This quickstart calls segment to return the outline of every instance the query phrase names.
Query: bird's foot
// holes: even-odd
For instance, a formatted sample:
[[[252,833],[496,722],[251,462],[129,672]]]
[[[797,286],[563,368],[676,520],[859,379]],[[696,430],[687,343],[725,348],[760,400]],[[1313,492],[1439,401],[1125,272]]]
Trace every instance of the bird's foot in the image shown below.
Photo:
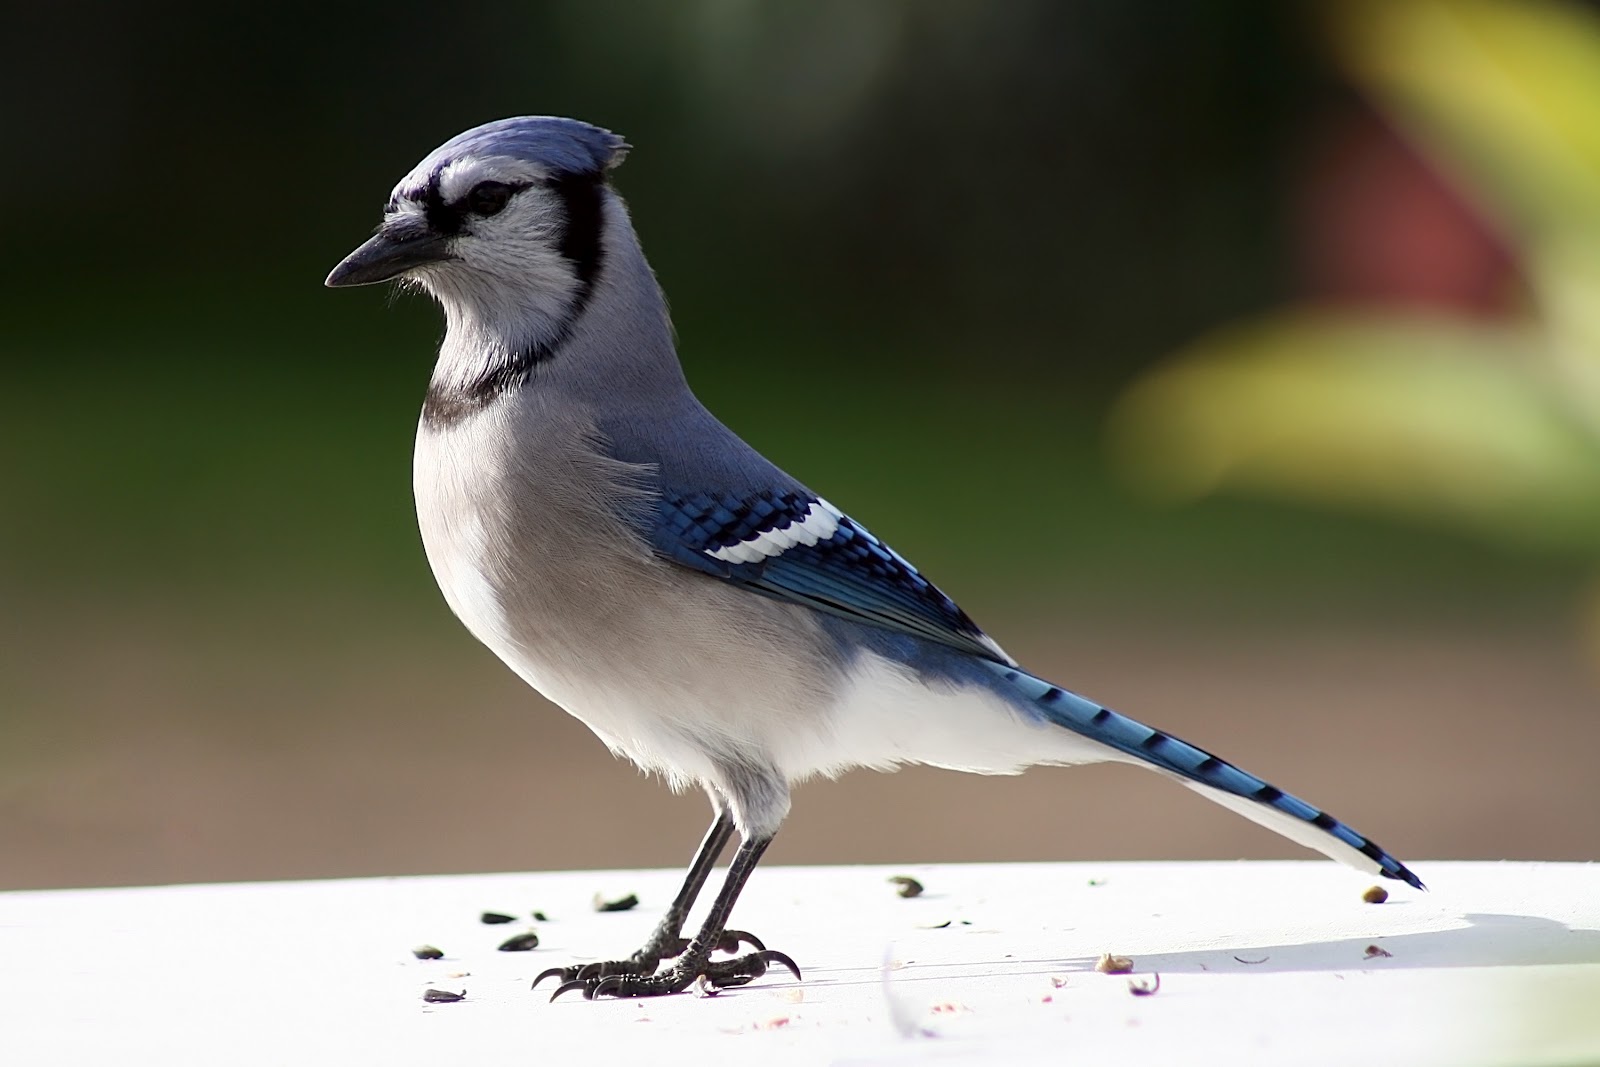
[[[802,974],[790,956],[778,951],[763,949],[731,960],[713,961],[692,954],[666,970],[652,975],[620,973],[568,980],[556,989],[551,1001],[570,991],[581,991],[588,1001],[608,995],[621,998],[658,996],[683,992],[701,978],[710,989],[722,989],[744,985],[764,975],[774,963],[786,967],[799,981]]]
[[[648,977],[655,973],[663,959],[678,957],[688,949],[689,939],[679,937],[671,944],[659,950],[654,945],[648,945],[623,960],[598,961],[589,963],[549,968],[538,975],[531,985],[535,988],[547,978],[556,977],[563,983],[562,990],[576,982],[589,982],[616,976]],[[713,950],[731,954],[737,952],[744,943],[760,951],[765,951],[765,944],[754,935],[742,930],[726,930],[719,939]]]

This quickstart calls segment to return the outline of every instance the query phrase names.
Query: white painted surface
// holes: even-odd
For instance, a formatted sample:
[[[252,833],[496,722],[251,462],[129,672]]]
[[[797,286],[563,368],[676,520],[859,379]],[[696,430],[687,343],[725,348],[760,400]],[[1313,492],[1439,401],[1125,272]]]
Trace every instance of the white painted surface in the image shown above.
[[[678,872],[573,872],[0,893],[0,1062],[22,1064],[444,1064],[633,1063],[830,1063],[1536,1064],[1600,1062],[1600,865],[1426,862],[1417,868],[1433,892],[1420,894],[1392,882],[1388,904],[1362,903],[1368,879],[1325,862],[1245,863],[1100,863],[760,869],[735,920],[795,957],[807,974],[802,984],[776,976],[716,996],[590,1003],[529,992],[530,978],[548,966],[635,948],[677,886]],[[494,946],[531,924],[481,925],[481,911],[547,912],[538,951],[501,954]],[[1103,951],[1133,958],[1138,980],[1160,972],[1160,992],[1136,998],[1126,977],[1095,973],[1093,963]],[[589,906],[595,892],[641,896],[634,912],[596,915]],[[922,898],[900,899],[885,878],[910,873],[927,886]],[[424,1005],[427,987],[468,991],[463,1003]],[[416,961],[409,950],[427,942],[447,952],[440,961]]]

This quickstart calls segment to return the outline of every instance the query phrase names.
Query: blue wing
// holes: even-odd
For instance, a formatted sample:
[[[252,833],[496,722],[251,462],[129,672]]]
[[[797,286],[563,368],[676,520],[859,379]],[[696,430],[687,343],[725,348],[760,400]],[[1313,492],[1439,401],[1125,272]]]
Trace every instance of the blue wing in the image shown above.
[[[740,493],[665,493],[660,499],[651,541],[658,552],[671,560],[765,596],[803,605],[843,618],[924,638],[997,663],[1012,663],[1002,650],[951,600],[904,559],[826,501],[803,491],[773,491]]]

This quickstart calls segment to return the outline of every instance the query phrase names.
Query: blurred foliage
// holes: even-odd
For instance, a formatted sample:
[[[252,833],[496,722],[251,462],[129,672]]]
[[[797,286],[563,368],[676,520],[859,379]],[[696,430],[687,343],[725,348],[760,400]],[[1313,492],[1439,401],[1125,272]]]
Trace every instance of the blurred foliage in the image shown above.
[[[18,214],[7,236],[31,254],[0,263],[11,296],[147,319],[161,303],[184,330],[265,307],[319,324],[342,316],[313,283],[377,217],[388,187],[431,147],[464,127],[511,112],[572,114],[620,130],[636,148],[618,177],[687,337],[737,338],[751,347],[803,323],[818,336],[864,333],[888,365],[950,364],[972,342],[998,365],[1068,366],[1104,379],[1137,354],[1171,344],[1227,307],[1242,311],[1273,275],[1271,221],[1256,209],[1300,104],[1325,90],[1296,7],[1230,0],[1170,4],[1021,0],[1009,3],[826,0],[801,6],[729,0],[561,0],[531,4],[463,3],[444,19],[435,5],[412,2],[242,6],[176,0],[155,11],[103,1],[64,11],[33,4],[13,12],[20,48],[0,72],[7,99],[38,101],[0,112],[8,143],[26,146],[43,169],[0,168],[0,191],[17,200],[48,187],[54,210]],[[1230,268],[1197,275],[1184,269],[1222,239],[1236,247]],[[1155,285],[1168,290],[1159,306],[1140,306]],[[365,344],[342,359],[365,364]]]
[[[1516,544],[1592,551],[1600,542],[1600,445],[1542,369],[1546,339],[1522,327],[1494,327],[1415,315],[1344,314],[1300,310],[1215,335],[1133,389],[1122,412],[1125,457],[1138,467],[1145,484],[1171,496],[1194,497],[1228,486],[1269,490],[1315,501],[1369,505],[1416,517],[1442,516]]]
[[[1587,155],[1556,150],[1586,121],[1576,110],[1531,146],[1470,152],[1479,122],[1535,139],[1494,79],[1455,75],[1464,29],[1429,30],[1422,7],[1249,0],[567,0],[241,4],[86,1],[8,7],[0,191],[9,205],[0,274],[0,812],[6,853],[27,880],[248,876],[414,869],[419,839],[478,851],[430,852],[439,870],[528,862],[481,843],[527,841],[526,811],[564,804],[593,764],[557,756],[565,742],[604,759],[578,725],[523,718],[527,695],[448,614],[418,545],[410,483],[411,437],[442,324],[426,301],[322,289],[325,272],[375,225],[388,190],[426,151],[463,128],[510,113],[570,114],[620,131],[635,148],[615,177],[667,295],[693,387],[732,428],[907,554],[1016,650],[1029,643],[1069,681],[1126,677],[1128,696],[1309,759],[1326,784],[1366,767],[1388,815],[1443,821],[1437,852],[1590,855],[1585,826],[1538,816],[1561,799],[1540,740],[1576,736],[1546,636],[1583,561],[1557,553],[1509,553],[1457,525],[1393,523],[1386,509],[1323,511],[1277,495],[1217,494],[1185,509],[1150,508],[1106,467],[1103,428],[1112,399],[1179,344],[1292,299],[1304,235],[1295,228],[1310,143],[1363,102],[1350,88],[1353,54],[1439,79],[1443,96],[1402,123],[1519,237],[1554,200],[1533,188],[1513,200],[1522,153],[1563,174],[1562,203],[1582,203]],[[1294,317],[1233,332],[1237,360],[1184,359],[1139,392],[1165,413],[1134,439],[1166,484],[1190,496],[1235,483],[1279,487],[1304,467],[1246,469],[1247,413],[1269,412],[1272,464],[1345,440],[1351,411],[1410,437],[1378,437],[1335,487],[1343,499],[1411,507],[1533,544],[1590,545],[1592,496],[1559,488],[1581,477],[1592,435],[1576,383],[1593,347],[1550,351],[1557,298],[1568,337],[1582,337],[1587,266],[1545,270],[1521,260],[1542,301],[1538,315],[1458,321]],[[1477,736],[1498,771],[1466,797],[1404,762],[1456,727],[1464,688],[1497,708]],[[651,854],[576,827],[563,863],[675,862],[677,845]],[[964,801],[929,832],[990,847],[991,809]],[[1587,77],[1586,35],[1556,29],[1545,76]],[[1319,744],[1283,745],[1287,720],[1366,745],[1354,764]],[[831,849],[852,810],[895,811],[890,791],[854,793],[822,834]],[[1515,718],[1494,696],[1551,681]],[[1534,48],[1511,13],[1491,44]],[[1409,397],[1431,390],[1451,399],[1408,421]],[[484,763],[483,753],[544,750],[544,762]],[[1212,846],[1162,814],[1184,854]],[[1540,229],[1552,250],[1574,213],[1563,207]],[[661,837],[654,822],[626,819],[638,839]],[[1451,107],[1478,109],[1446,138]],[[1415,746],[1365,743],[1414,730]],[[1408,473],[1430,455],[1432,489]],[[1586,265],[1577,231],[1563,256]]]
[[[1508,315],[1369,305],[1293,307],[1213,333],[1155,368],[1125,394],[1112,426],[1120,454],[1142,485],[1184,499],[1232,487],[1440,520],[1471,529],[1498,544],[1593,556],[1600,550],[1600,23],[1589,10],[1542,0],[1339,0],[1324,9],[1336,56],[1387,119],[1468,197],[1488,226],[1511,245],[1525,291]]]
[[[689,377],[714,411],[799,477],[824,489],[980,611],[982,599],[1087,605],[1142,595],[1173,605],[1215,597],[1380,595],[1405,582],[1418,602],[1453,604],[1463,578],[1542,604],[1566,574],[1544,562],[1508,562],[1466,541],[1236,499],[1164,516],[1127,497],[1103,469],[1098,430],[1106,400],[1161,353],[1207,327],[1283,301],[1292,290],[1281,208],[1308,120],[1349,103],[1306,6],[1242,0],[1053,0],[768,4],[730,0],[560,0],[531,4],[375,2],[259,7],[172,0],[160,5],[26,5],[10,13],[15,52],[0,70],[0,130],[27,163],[0,169],[0,190],[13,205],[0,272],[8,414],[0,423],[0,621],[24,646],[39,639],[40,605],[69,617],[158,600],[187,615],[259,614],[274,597],[309,620],[342,598],[415,607],[395,616],[449,629],[416,542],[409,487],[410,436],[440,326],[425,303],[321,290],[324,272],[375,223],[387,189],[429,148],[463,127],[511,112],[572,114],[619,129],[636,147],[617,179],[670,299]]]

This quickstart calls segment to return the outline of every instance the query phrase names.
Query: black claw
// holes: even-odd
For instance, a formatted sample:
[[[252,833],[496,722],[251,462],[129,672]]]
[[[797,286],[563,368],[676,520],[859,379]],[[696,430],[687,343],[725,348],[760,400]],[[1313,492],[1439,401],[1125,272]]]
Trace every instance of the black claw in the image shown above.
[[[714,949],[729,954],[737,954],[742,944],[747,944],[758,950],[765,950],[766,946],[758,937],[746,931],[729,929],[724,931]]]
[[[540,973],[533,981],[531,988],[537,988],[542,981],[550,977],[556,977],[568,982],[576,976],[574,967],[552,967]]]
[[[594,983],[611,976],[647,977],[657,972],[661,960],[681,956],[691,944],[691,939],[680,937],[664,951],[657,955],[644,949],[625,960],[596,961],[587,964],[548,968],[533,980],[532,987],[536,988],[545,979],[555,977],[567,983],[576,982]],[[712,950],[735,956],[745,944],[760,952],[767,950],[762,940],[747,931],[737,930],[725,930]],[[736,961],[724,961],[730,964]]]
[[[800,971],[792,960],[781,952],[764,950],[733,960],[725,960],[712,964],[706,970],[707,981],[719,989],[727,989],[733,985],[749,985],[765,973],[771,963],[781,963],[798,979]]]
[[[802,980],[801,970],[791,957],[782,952],[761,947],[757,951],[731,959],[712,962],[703,959],[686,965],[682,962],[665,972],[647,974],[639,973],[629,961],[618,961],[588,964],[581,967],[551,968],[536,978],[535,984],[552,975],[568,979],[550,997],[552,1002],[568,991],[580,990],[588,1001],[608,996],[624,998],[666,995],[685,991],[699,975],[713,988],[722,989],[743,986],[768,973],[772,967],[779,966],[791,973],[796,981]],[[728,931],[719,939],[718,948],[731,953],[745,940],[759,946],[760,941],[741,931]]]
[[[786,968],[799,980],[801,976],[798,967],[790,957],[783,953],[772,950],[763,950],[731,960],[709,964],[706,973],[707,979],[715,988],[728,988],[747,984],[767,973],[771,964],[779,964]]]
[[[796,981],[803,980],[801,972],[797,965],[787,954],[774,950],[767,950],[763,947],[761,951],[752,955],[751,959],[759,959],[765,964],[777,963],[788,969],[793,975]]]
[[[532,988],[536,988],[545,978],[555,977],[566,983],[593,983],[607,977],[617,975],[646,976],[655,972],[659,961],[655,957],[642,958],[637,955],[629,959],[621,960],[598,961],[585,964],[550,968],[540,973],[533,981]]]
[[[564,993],[576,990],[584,991],[585,999],[594,999],[589,990],[589,982],[574,979],[565,982],[557,988],[550,999],[551,1004]]]

